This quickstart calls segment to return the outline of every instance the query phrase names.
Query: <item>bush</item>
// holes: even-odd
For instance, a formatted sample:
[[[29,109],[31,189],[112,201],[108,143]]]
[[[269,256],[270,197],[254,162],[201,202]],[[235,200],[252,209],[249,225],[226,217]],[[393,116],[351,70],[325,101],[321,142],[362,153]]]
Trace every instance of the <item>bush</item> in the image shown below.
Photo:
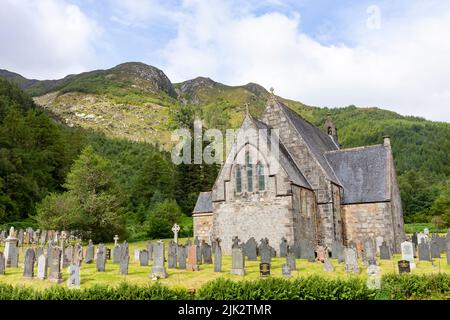
[[[152,210],[148,214],[144,226],[146,230],[148,236],[152,238],[170,238],[173,234],[171,230],[174,223],[178,223],[181,219],[182,215],[180,207],[177,204],[175,200],[166,200],[162,202],[155,205]]]

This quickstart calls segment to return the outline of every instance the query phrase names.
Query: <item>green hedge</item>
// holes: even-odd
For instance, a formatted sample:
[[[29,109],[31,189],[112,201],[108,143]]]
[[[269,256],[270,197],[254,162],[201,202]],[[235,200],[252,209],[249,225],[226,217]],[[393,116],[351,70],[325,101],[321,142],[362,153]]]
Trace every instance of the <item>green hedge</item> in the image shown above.
[[[208,282],[194,293],[181,289],[171,289],[159,283],[141,286],[124,283],[116,287],[100,285],[85,289],[71,289],[61,286],[56,286],[43,290],[37,290],[30,287],[25,287],[0,284],[0,300],[187,300],[191,299],[206,300],[341,300],[383,300],[428,299],[450,299],[450,275],[441,273],[432,275],[401,275],[391,274],[383,276],[381,290],[369,290],[366,285],[365,279],[361,277],[354,277],[343,279],[328,279],[318,276],[314,276],[295,279],[269,278],[250,281],[237,281],[221,278]]]

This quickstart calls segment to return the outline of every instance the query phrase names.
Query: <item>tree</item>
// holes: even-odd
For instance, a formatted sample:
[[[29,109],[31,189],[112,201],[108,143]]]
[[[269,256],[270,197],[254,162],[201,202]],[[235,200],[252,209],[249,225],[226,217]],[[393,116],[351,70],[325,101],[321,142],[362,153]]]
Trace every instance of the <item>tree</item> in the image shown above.
[[[148,214],[144,226],[146,230],[148,236],[152,238],[164,238],[171,237],[172,233],[171,229],[174,223],[180,223],[182,215],[180,207],[177,204],[175,200],[165,200],[164,202],[156,204],[152,210]]]

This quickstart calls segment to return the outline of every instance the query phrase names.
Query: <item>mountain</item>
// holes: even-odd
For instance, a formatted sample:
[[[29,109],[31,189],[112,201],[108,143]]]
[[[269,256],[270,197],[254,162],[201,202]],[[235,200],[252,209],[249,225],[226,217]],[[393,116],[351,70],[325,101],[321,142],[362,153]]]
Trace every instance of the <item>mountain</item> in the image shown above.
[[[55,118],[70,127],[79,127],[96,131],[110,137],[157,144],[166,150],[170,150],[174,143],[171,139],[172,130],[180,126],[179,116],[191,112],[203,119],[206,127],[223,129],[239,127],[247,104],[251,113],[258,117],[262,113],[269,94],[265,88],[255,83],[250,83],[239,86],[231,86],[220,83],[206,77],[199,77],[179,83],[173,83],[160,69],[138,62],[128,62],[106,70],[96,70],[75,75],[69,75],[63,79],[42,81],[25,78],[18,74],[4,70],[0,70],[0,76],[14,82],[35,98],[35,102]],[[384,134],[390,134],[393,148],[406,217],[415,217],[416,221],[429,220],[427,216],[434,200],[439,194],[443,184],[450,176],[450,123],[428,121],[417,117],[403,116],[393,112],[374,107],[370,108],[360,108],[353,106],[342,108],[322,108],[306,105],[300,102],[278,97],[283,102],[306,119],[319,127],[323,126],[326,114],[330,112],[338,130],[339,141],[343,148],[381,143]]]

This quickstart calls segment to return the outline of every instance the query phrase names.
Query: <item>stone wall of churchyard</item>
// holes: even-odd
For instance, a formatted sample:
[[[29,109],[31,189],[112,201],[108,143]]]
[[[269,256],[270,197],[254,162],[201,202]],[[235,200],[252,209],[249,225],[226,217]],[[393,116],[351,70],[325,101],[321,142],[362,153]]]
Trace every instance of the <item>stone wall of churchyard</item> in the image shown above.
[[[292,188],[293,198],[294,228],[295,240],[306,239],[313,243],[317,243],[317,235],[316,230],[317,226],[316,217],[317,213],[316,208],[316,202],[314,192],[310,190],[293,185]],[[293,242],[288,244],[293,245]]]
[[[207,241],[209,244],[210,240],[209,238],[210,234],[210,230],[212,229],[213,217],[212,213],[199,213],[201,214],[197,214],[193,215],[193,228],[194,236],[198,237],[200,241],[203,240]]]
[[[262,121],[279,130],[280,139],[290,152],[300,170],[310,183],[316,194],[318,206],[318,234],[324,242],[331,245],[334,237],[333,218],[333,212],[331,184],[327,178],[322,168],[310,151],[305,142],[287,118],[278,105],[274,103],[270,103],[267,107],[262,117]]]
[[[368,203],[344,205],[342,207],[342,212],[345,228],[345,236],[347,243],[350,241],[359,242],[363,243],[363,240],[367,237],[371,237],[374,239],[378,236],[382,236],[387,243],[394,243],[394,236],[392,224],[391,210],[391,206],[390,202],[379,202],[377,203]]]

